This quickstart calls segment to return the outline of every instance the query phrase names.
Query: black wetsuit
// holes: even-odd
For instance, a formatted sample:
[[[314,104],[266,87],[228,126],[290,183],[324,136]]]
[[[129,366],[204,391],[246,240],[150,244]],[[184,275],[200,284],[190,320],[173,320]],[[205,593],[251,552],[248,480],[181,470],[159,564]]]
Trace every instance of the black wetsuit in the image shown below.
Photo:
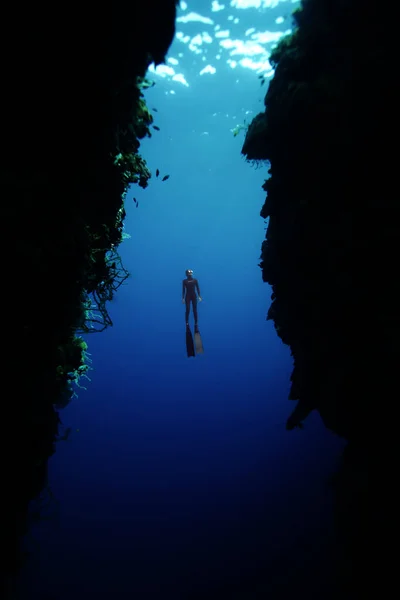
[[[197,324],[198,317],[197,308],[197,301],[196,290],[199,297],[200,295],[200,290],[198,280],[194,278],[190,277],[184,279],[182,283],[182,299],[184,299],[186,303],[185,320],[187,324],[188,322],[190,310],[190,304],[192,301],[193,313],[196,326]]]

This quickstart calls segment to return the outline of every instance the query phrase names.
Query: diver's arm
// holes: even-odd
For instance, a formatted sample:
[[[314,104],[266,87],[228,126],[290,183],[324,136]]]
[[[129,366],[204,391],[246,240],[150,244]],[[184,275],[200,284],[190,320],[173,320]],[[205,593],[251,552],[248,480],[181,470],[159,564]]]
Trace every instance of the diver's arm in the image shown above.
[[[185,291],[186,293],[185,283],[183,279],[182,284],[182,302],[185,302]]]
[[[197,278],[196,281],[196,287],[198,295],[198,299],[201,301],[202,300],[200,292],[199,284]]]

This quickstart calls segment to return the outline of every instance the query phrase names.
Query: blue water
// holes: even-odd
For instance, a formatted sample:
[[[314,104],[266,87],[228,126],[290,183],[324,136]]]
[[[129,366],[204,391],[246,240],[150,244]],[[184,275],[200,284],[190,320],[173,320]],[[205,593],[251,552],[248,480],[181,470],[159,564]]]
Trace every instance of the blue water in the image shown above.
[[[328,570],[332,538],[332,492],[329,481],[337,466],[344,443],[324,428],[318,415],[310,415],[303,430],[285,431],[285,421],[295,403],[287,401],[293,360],[266,317],[271,290],[262,280],[257,266],[266,225],[259,216],[265,193],[261,190],[267,167],[252,167],[239,154],[243,142],[242,132],[236,138],[230,130],[262,109],[267,83],[261,87],[255,66],[234,68],[226,64],[226,55],[217,60],[216,37],[209,43],[208,53],[197,55],[188,49],[188,44],[176,39],[168,56],[177,57],[187,85],[172,80],[178,69],[166,75],[148,74],[157,84],[145,94],[159,130],[140,147],[154,176],[147,190],[132,189],[126,201],[125,229],[131,236],[119,249],[131,276],[108,308],[115,326],[100,334],[87,336],[92,363],[87,391],[78,390],[79,396],[60,414],[65,427],[73,428],[68,440],[57,444],[57,451],[50,461],[43,519],[33,529],[26,542],[33,552],[21,580],[22,600],[138,599],[138,600],[285,598],[294,591],[302,591],[302,597],[321,597],[321,581]],[[199,305],[199,322],[205,353],[188,360],[185,347],[184,306],[181,303],[181,281],[191,267],[199,280],[203,302]],[[253,18],[262,29],[276,32],[281,6],[245,13],[247,29]],[[223,17],[222,29],[228,21],[229,13],[201,14],[214,19],[214,25],[197,24],[199,32],[215,25]],[[200,69],[214,63],[217,72],[199,75]]]

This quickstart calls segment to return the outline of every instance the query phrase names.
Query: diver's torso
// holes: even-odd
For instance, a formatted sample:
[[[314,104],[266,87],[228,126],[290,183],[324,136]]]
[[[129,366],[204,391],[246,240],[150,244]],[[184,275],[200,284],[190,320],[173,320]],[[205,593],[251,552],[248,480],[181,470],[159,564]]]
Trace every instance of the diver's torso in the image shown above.
[[[197,280],[194,278],[190,279],[186,279],[185,278],[184,283],[186,290],[186,296],[191,298],[195,298],[196,296],[196,286]]]

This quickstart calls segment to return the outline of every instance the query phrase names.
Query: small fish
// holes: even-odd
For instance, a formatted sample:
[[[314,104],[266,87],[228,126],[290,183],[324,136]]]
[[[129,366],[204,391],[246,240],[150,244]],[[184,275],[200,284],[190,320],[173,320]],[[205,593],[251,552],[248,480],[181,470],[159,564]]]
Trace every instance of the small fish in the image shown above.
[[[159,169],[156,169],[156,177],[158,177],[160,172],[159,173]]]
[[[160,128],[158,126],[154,125],[153,124],[153,128],[158,131],[160,131]]]
[[[137,209],[139,205],[139,204],[137,201],[136,206]]]
[[[158,112],[158,110],[157,109],[153,107],[152,109],[154,112]]]
[[[138,203],[136,199],[137,198],[133,198],[134,203],[137,205]]]
[[[265,78],[262,78],[261,83],[261,87],[265,82]]]
[[[162,179],[162,181],[167,181],[165,180],[169,179],[170,175],[165,175]]]

